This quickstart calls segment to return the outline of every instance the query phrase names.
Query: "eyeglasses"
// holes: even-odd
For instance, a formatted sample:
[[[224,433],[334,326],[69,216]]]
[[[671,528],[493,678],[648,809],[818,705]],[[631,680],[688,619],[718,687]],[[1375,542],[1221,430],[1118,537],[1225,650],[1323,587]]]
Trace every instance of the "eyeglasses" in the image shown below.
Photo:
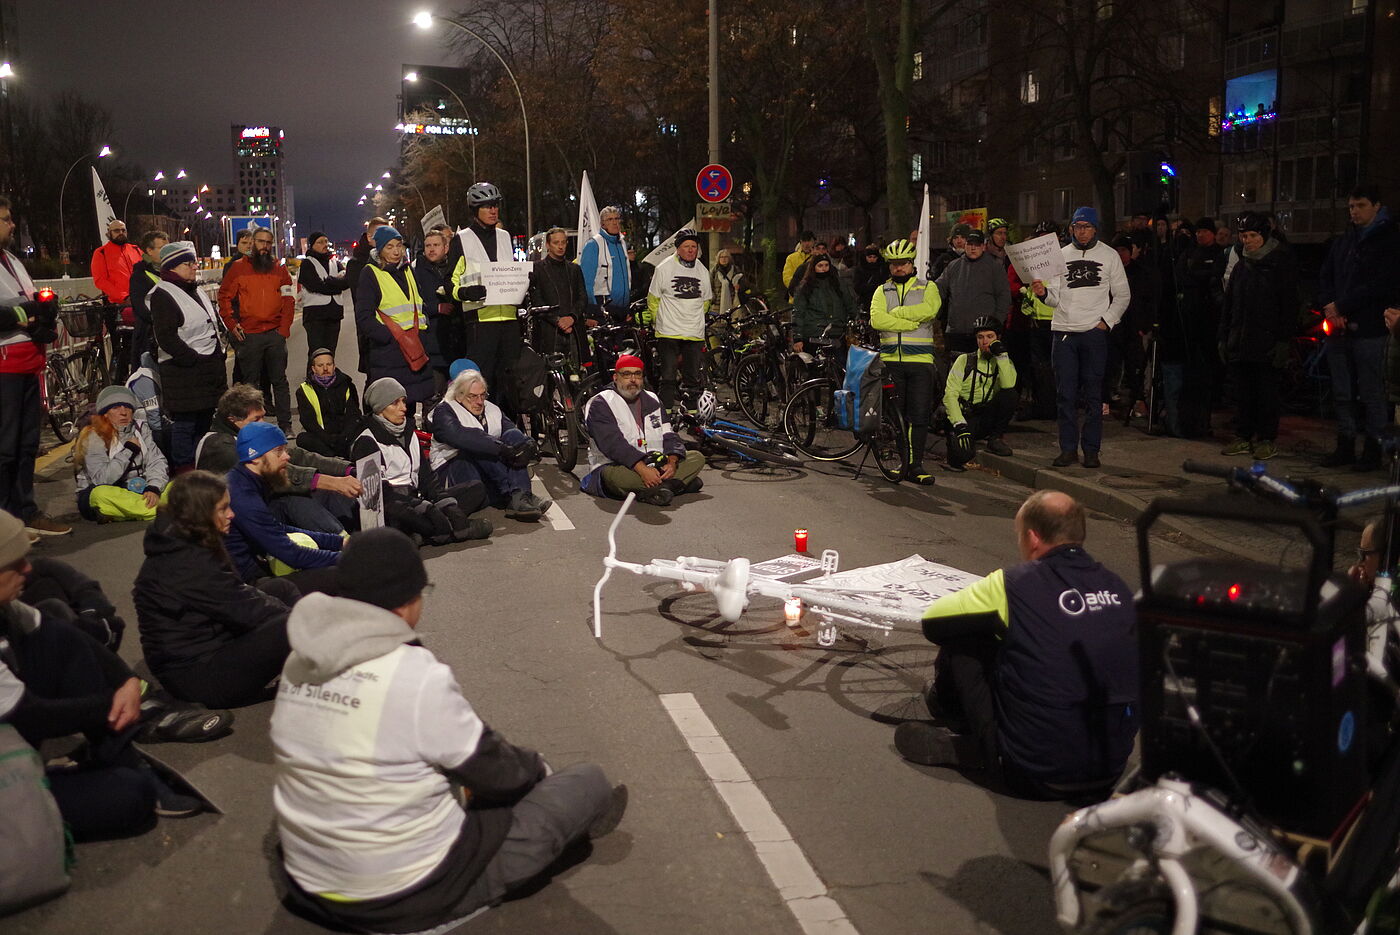
[[[1071,230],[1085,230],[1092,229],[1094,225],[1084,222],[1079,222],[1071,224]]]
[[[468,400],[485,400],[488,395],[487,391],[480,393],[467,393],[465,397]]]

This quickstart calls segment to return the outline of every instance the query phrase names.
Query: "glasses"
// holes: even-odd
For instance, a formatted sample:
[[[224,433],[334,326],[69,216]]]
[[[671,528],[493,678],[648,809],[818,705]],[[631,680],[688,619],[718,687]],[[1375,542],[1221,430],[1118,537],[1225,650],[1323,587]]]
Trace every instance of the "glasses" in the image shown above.
[[[468,400],[485,400],[488,395],[487,391],[480,393],[467,393],[465,397]]]
[[[1092,229],[1094,225],[1084,222],[1078,222],[1071,225],[1071,230],[1085,230]]]

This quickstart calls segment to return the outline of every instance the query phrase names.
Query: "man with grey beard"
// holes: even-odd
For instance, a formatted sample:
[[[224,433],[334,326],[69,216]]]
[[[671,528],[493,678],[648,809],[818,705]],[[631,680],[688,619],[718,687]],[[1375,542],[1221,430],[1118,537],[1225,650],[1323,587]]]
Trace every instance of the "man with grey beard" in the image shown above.
[[[643,361],[626,353],[617,359],[612,386],[593,397],[585,408],[585,420],[591,441],[589,451],[589,472],[579,484],[583,492],[596,496],[623,499],[631,491],[639,501],[659,506],[668,506],[677,495],[698,493],[704,484],[698,474],[705,464],[704,455],[687,449],[667,420],[658,396],[642,388]]]
[[[283,432],[292,432],[291,407],[287,376],[287,342],[294,314],[294,290],[289,273],[275,256],[273,233],[264,228],[254,230],[252,254],[236,260],[226,269],[219,293],[219,312],[228,330],[244,379],[270,393],[273,411]]]

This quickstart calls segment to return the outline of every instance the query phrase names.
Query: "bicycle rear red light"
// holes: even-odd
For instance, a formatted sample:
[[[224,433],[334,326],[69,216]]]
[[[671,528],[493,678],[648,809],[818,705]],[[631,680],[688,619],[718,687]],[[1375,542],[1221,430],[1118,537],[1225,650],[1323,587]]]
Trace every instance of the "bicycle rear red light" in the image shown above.
[[[56,293],[51,289],[45,288],[38,291],[36,297],[38,301],[43,302],[53,301]]]

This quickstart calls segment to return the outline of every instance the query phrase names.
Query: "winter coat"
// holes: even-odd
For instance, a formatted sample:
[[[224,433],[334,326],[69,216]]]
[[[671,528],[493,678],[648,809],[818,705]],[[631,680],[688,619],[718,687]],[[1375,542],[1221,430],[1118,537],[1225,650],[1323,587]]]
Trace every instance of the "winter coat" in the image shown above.
[[[164,413],[174,414],[210,412],[215,409],[219,399],[227,388],[226,353],[222,346],[216,352],[205,355],[198,354],[180,339],[178,332],[186,314],[176,300],[159,289],[153,289],[148,298],[155,344],[171,357],[158,364]],[[197,284],[172,283],[200,300]]]
[[[142,252],[136,245],[129,243],[121,245],[108,241],[94,252],[90,266],[90,271],[95,284],[104,294],[110,303],[119,305],[125,303],[130,291],[130,279],[133,267],[142,260]]]
[[[1300,304],[1299,283],[1296,260],[1291,250],[1272,238],[1273,248],[1259,259],[1250,259],[1246,256],[1236,263],[1225,292],[1219,332],[1219,338],[1226,360],[1253,363],[1268,362],[1279,368],[1287,361],[1287,343],[1296,333]]]
[[[235,515],[229,532],[225,538],[226,546],[237,573],[244,581],[251,582],[269,574],[262,562],[266,556],[277,558],[294,569],[325,567],[337,564],[343,543],[342,536],[285,526],[269,508],[267,485],[249,469],[239,464],[227,473],[230,503]],[[288,537],[293,531],[305,534],[316,544],[316,548],[303,547]]]
[[[308,252],[307,259],[314,258],[317,262],[302,261],[298,272],[297,285],[300,290],[319,296],[331,296],[333,301],[311,303],[303,301],[303,321],[341,321],[346,307],[341,298],[349,287],[349,280],[346,273],[334,274],[334,270],[338,269],[338,263],[333,261],[333,255],[329,253],[323,255]],[[327,269],[327,275],[323,277],[318,262]]]
[[[287,469],[288,485],[275,492],[273,496],[310,495],[316,486],[315,475],[345,476],[349,469],[349,460],[328,457],[294,446],[288,446],[290,461]],[[217,416],[211,424],[211,431],[200,440],[196,453],[196,468],[224,475],[239,465],[236,449],[237,429],[225,419]]]
[[[856,301],[834,269],[824,277],[814,277],[810,283],[797,288],[794,295],[793,332],[797,339],[812,339],[820,337],[828,326],[837,325],[844,331],[846,325],[857,313]]]
[[[1340,315],[1347,320],[1347,333],[1360,337],[1378,337],[1386,334],[1383,312],[1386,307],[1400,306],[1400,230],[1386,208],[1382,208],[1373,223],[1362,230],[1352,226],[1334,242],[1321,270],[1318,298],[1319,306],[1335,302]]]
[[[532,305],[552,307],[553,311],[544,316],[553,325],[562,316],[573,316],[577,327],[581,327],[585,316],[584,304],[591,297],[587,292],[584,275],[577,263],[547,258],[534,262],[530,283],[529,300]],[[592,314],[598,314],[595,306]]]
[[[444,358],[444,351],[451,341],[444,342],[444,331],[451,324],[453,316],[460,317],[460,307],[450,298],[451,284],[451,268],[441,264],[432,264],[424,257],[420,257],[412,263],[412,270],[423,304],[423,314],[427,317],[428,329],[420,331],[420,336],[433,368],[446,369],[450,362]],[[439,287],[444,289],[443,295],[438,294]]]
[[[332,452],[348,453],[350,442],[362,430],[359,397],[353,381],[342,371],[337,368],[332,383],[324,387],[315,381],[308,366],[307,378],[296,390],[297,408],[304,432],[320,441]]]
[[[975,261],[965,254],[950,263],[938,277],[936,283],[942,302],[941,316],[945,323],[945,333],[968,335],[973,333],[973,324],[979,317],[988,317],[998,323],[1003,321],[1010,307],[1010,290],[1004,266],[998,258],[985,253]]]
[[[407,401],[412,404],[428,401],[434,394],[434,378],[431,363],[416,371],[410,368],[400,347],[378,315],[382,296],[378,278],[367,270],[359,279],[354,302],[357,331],[362,343],[362,368],[369,382],[385,377],[394,377],[405,387]],[[408,278],[414,273],[407,265],[387,271],[407,296],[410,290]],[[425,332],[419,330],[420,338]]]
[[[283,338],[289,337],[295,310],[295,300],[290,275],[285,266],[276,265],[268,272],[256,272],[249,257],[238,259],[226,269],[219,291],[219,311],[227,327],[232,331],[239,324],[247,335],[276,330]]]
[[[379,418],[370,417],[365,420],[364,428],[372,437],[368,437],[363,433],[353,441],[350,458],[357,463],[365,457],[380,454],[380,446],[397,446],[411,453],[410,446],[418,446],[419,442],[410,419],[405,421],[401,434],[391,434]],[[433,502],[442,498],[441,489],[434,474],[428,457],[421,457],[417,469],[414,488],[401,487],[385,483],[386,493],[392,491],[393,495],[416,498]]]
[[[162,513],[146,531],[144,539],[145,558],[132,588],[144,658],[158,679],[169,670],[198,663],[233,640],[268,623],[285,622],[290,610],[283,602],[242,581],[224,555],[172,532],[170,518]]]

